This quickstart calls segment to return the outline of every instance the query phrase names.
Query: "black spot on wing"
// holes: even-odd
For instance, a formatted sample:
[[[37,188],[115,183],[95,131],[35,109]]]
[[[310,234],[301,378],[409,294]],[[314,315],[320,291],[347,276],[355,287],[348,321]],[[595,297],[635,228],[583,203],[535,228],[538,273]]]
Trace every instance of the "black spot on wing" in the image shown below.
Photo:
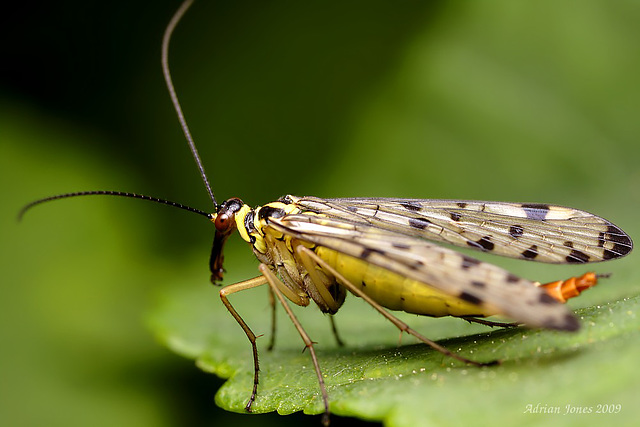
[[[509,229],[509,233],[512,237],[517,238],[521,237],[523,235],[523,231],[524,231],[523,227],[519,225],[512,225]]]
[[[461,214],[460,214],[456,212],[450,212],[450,218],[454,221],[460,221],[461,217],[462,217]]]
[[[580,324],[579,320],[573,315],[569,313],[567,313],[564,318],[563,330],[570,331],[575,331],[579,330],[581,325]]]
[[[626,255],[631,251],[631,247],[617,244],[614,244],[614,247],[611,249],[604,249],[603,254],[603,259],[608,260],[617,258],[622,257]]]
[[[464,255],[462,255],[462,261],[461,265],[462,269],[468,269],[481,263],[480,261],[474,258]]]
[[[473,281],[472,280],[471,285],[477,288],[481,289],[486,287],[486,283],[481,281]]]
[[[527,218],[534,220],[543,221],[545,220],[550,210],[549,205],[543,204],[524,204],[521,205],[525,212]]]
[[[366,259],[368,258],[374,253],[384,254],[384,252],[379,250],[366,247],[366,248],[363,249],[359,257],[362,259]]]
[[[420,204],[415,202],[405,202],[401,203],[401,206],[410,211],[418,211],[422,208]]]
[[[472,294],[462,291],[458,296],[458,298],[464,301],[472,304],[479,305],[482,303],[482,299]]]
[[[569,263],[584,263],[589,262],[590,256],[581,251],[574,249],[569,253],[571,254],[567,255],[566,260]]]
[[[539,298],[539,302],[546,305],[551,304],[557,303],[559,302],[550,295],[546,293],[541,293]]]
[[[565,246],[571,248],[573,248],[573,242],[571,241],[566,241],[562,244]]]
[[[456,205],[461,208],[463,209],[466,208],[467,204],[468,203],[462,202],[457,202]]]
[[[611,248],[605,248],[603,252],[603,259],[607,260],[625,256],[633,249],[633,241],[620,229],[614,225],[609,225],[606,232],[602,232],[599,234],[598,245],[600,247],[604,247],[605,243],[612,242],[614,246]]]
[[[411,246],[407,244],[402,243],[392,242],[392,247],[399,249],[401,249],[406,250],[411,248]]]
[[[578,320],[575,316],[570,313],[566,313],[564,316],[559,318],[555,317],[550,317],[540,324],[543,328],[559,330],[572,332],[576,331],[580,329],[580,324]]]
[[[420,261],[421,260],[417,260],[408,265],[409,268],[413,270],[418,270],[424,268],[425,265],[424,262]]]
[[[432,222],[427,219],[423,218],[410,218],[409,221],[409,225],[414,228],[423,230],[424,229],[429,226]]]
[[[533,260],[531,259],[535,259],[538,256],[537,245],[533,245],[521,253],[523,258]]]
[[[518,283],[520,280],[521,279],[517,276],[511,273],[507,273],[509,274],[506,277],[506,282],[511,284]]]
[[[485,236],[476,241],[470,241],[472,240],[467,241],[467,245],[484,251],[489,251],[493,250],[495,245],[494,244],[491,240],[491,236]]]

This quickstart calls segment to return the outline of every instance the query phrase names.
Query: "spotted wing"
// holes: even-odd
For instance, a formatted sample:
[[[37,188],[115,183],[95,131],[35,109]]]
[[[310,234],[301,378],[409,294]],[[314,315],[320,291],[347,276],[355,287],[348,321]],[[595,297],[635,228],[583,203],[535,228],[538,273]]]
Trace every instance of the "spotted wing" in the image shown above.
[[[268,224],[280,232],[306,242],[334,250],[342,254],[357,258],[419,282],[493,312],[501,313],[530,326],[562,330],[575,330],[579,328],[578,321],[565,306],[556,301],[532,282],[518,277],[499,267],[475,259],[450,249],[422,239],[363,223],[308,213],[286,215],[280,218],[270,218]]]
[[[509,257],[553,263],[581,263],[601,261],[623,257],[632,250],[633,244],[629,236],[618,227],[605,219],[581,210],[544,204],[528,204],[472,201],[370,198],[322,199],[311,197],[304,197],[294,201],[302,209],[351,222],[369,224],[375,227],[403,234],[475,249]]]

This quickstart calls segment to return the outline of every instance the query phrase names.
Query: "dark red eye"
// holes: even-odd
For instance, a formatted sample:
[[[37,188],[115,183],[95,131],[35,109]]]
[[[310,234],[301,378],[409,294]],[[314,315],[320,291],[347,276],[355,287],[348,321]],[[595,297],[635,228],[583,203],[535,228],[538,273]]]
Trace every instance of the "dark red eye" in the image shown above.
[[[216,218],[214,223],[217,230],[221,232],[227,231],[231,226],[233,223],[233,217],[227,214],[219,214]]]

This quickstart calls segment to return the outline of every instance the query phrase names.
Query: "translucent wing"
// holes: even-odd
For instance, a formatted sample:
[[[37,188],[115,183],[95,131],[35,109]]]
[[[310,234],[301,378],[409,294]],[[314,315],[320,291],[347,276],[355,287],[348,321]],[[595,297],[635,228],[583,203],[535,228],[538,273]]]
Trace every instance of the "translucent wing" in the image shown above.
[[[551,205],[447,200],[398,199],[370,198],[328,199],[304,197],[294,200],[301,209],[319,213],[325,216],[355,223],[369,224],[375,227],[403,234],[475,249],[509,257],[553,263],[587,263],[618,258],[627,255],[634,245],[628,235],[618,227],[605,219],[581,210]]]
[[[358,258],[406,277],[497,313],[501,313],[530,326],[562,330],[575,330],[579,328],[578,321],[565,306],[556,301],[532,282],[518,277],[499,267],[475,259],[455,251],[412,236],[402,234],[365,223],[351,221],[340,218],[322,216],[309,213],[287,215],[280,218],[269,218],[269,226],[281,232],[307,242],[334,250],[342,254]]]

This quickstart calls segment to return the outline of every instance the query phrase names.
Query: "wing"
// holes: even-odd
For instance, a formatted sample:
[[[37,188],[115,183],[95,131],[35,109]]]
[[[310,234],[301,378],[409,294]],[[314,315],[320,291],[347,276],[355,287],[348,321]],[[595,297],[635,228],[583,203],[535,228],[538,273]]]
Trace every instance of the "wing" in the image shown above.
[[[442,247],[422,239],[366,224],[308,213],[288,215],[280,218],[269,218],[269,226],[285,234],[318,246],[323,246],[349,256],[361,259],[405,277],[424,283],[443,292],[492,311],[506,315],[517,321],[531,326],[562,330],[577,330],[580,324],[566,307],[555,300],[532,282],[518,277],[499,267],[482,262],[448,248]]]
[[[623,257],[632,250],[633,244],[629,236],[618,227],[605,219],[581,210],[544,204],[527,204],[471,201],[367,198],[323,199],[311,197],[303,197],[294,201],[302,209],[354,223],[369,224],[375,227],[403,234],[475,249],[508,257],[552,263],[581,263],[601,261]]]

